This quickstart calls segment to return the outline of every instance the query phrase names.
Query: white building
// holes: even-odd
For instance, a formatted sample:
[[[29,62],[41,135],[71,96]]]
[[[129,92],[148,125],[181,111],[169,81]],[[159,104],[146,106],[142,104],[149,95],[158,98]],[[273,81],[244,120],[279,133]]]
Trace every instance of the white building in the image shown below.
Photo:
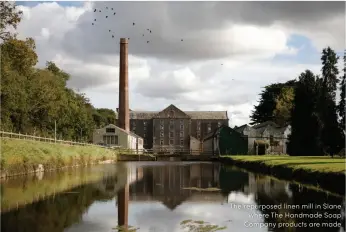
[[[120,148],[136,150],[139,153],[143,153],[143,138],[131,132],[128,132],[118,127],[113,124],[110,124],[102,128],[94,130],[93,135],[93,143],[96,144],[103,144],[109,146],[120,147]]]

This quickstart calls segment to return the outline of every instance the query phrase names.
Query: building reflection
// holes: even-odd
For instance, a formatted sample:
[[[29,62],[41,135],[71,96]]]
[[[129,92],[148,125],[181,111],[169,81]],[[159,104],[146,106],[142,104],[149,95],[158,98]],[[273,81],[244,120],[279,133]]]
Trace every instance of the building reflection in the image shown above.
[[[334,204],[342,204],[343,202],[341,198],[326,195],[326,193],[307,189],[299,185],[277,180],[269,177],[241,171],[236,169],[224,167],[216,163],[198,163],[200,164],[158,166],[145,167],[136,170],[135,174],[129,176],[126,186],[118,192],[118,224],[123,228],[128,226],[128,207],[129,201],[153,201],[160,202],[172,211],[184,202],[215,202],[224,203],[233,201],[237,201],[237,196],[253,199],[250,204],[266,205],[285,204],[294,204],[301,205],[313,202],[320,204],[327,202]],[[305,221],[310,222],[315,222],[315,220],[299,219],[281,219],[269,217],[264,220],[267,222],[283,222],[288,223]],[[307,211],[282,209],[279,213],[307,213]],[[309,231],[311,228],[286,228],[286,231]],[[340,228],[329,228],[329,231],[338,231]],[[270,214],[273,210],[265,210],[261,212]],[[202,191],[209,188],[220,191]],[[320,229],[312,228],[315,231],[323,231],[324,228]],[[332,220],[319,220],[325,222],[332,222]],[[281,231],[273,227],[271,231]],[[343,219],[342,226],[346,223]],[[309,195],[309,200],[305,197]],[[336,211],[331,213],[340,213]]]

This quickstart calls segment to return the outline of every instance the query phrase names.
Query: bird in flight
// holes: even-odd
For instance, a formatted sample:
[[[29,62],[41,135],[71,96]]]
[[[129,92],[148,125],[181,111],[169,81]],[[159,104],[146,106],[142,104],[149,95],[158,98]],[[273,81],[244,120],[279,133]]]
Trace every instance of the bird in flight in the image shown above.
[[[116,13],[115,11],[113,15],[117,14]]]
[[[94,9],[94,13],[95,12],[98,10]]]
[[[133,27],[135,25],[134,21],[133,23]]]

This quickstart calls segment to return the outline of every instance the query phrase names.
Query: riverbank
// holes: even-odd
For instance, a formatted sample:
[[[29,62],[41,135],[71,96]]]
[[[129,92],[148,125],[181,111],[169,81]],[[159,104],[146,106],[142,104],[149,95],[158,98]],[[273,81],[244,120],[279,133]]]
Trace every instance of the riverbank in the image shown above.
[[[0,138],[1,146],[1,166],[0,170],[1,178],[17,175],[19,175],[36,172],[50,171],[66,167],[83,166],[105,162],[114,162],[117,158],[116,151],[96,146],[82,146],[50,143],[27,140],[10,139],[6,138]]]
[[[345,158],[317,157],[306,156],[302,157],[270,155],[259,156],[241,155],[237,156],[222,156],[220,159],[221,162],[237,166],[251,171],[274,176],[281,179],[294,180],[306,184],[310,184],[343,195],[345,194]]]

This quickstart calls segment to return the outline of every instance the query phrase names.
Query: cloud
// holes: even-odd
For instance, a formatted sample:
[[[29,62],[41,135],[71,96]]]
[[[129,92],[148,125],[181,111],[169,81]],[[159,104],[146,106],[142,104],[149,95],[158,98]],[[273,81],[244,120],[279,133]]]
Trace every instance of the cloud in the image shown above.
[[[344,45],[345,21],[345,3],[341,2],[155,2],[87,2],[82,5],[64,6],[54,2],[47,2],[29,6],[20,6],[24,14],[23,19],[18,28],[20,38],[31,37],[35,38],[39,57],[39,66],[44,66],[47,60],[51,60],[71,75],[69,86],[84,91],[96,107],[116,108],[118,104],[119,37],[129,37],[129,51],[130,105],[131,109],[160,110],[172,103],[184,110],[228,110],[231,124],[242,124],[249,121],[249,115],[263,86],[275,82],[280,82],[295,78],[306,69],[320,73],[320,64],[305,62],[301,65],[293,60],[305,44],[291,45],[289,42],[292,35],[301,35],[310,40],[317,50],[313,55],[318,54],[322,47],[329,45],[341,51]],[[285,55],[286,62],[274,62],[277,55]],[[113,7],[116,15],[109,13]],[[95,8],[102,11],[93,13]]]

